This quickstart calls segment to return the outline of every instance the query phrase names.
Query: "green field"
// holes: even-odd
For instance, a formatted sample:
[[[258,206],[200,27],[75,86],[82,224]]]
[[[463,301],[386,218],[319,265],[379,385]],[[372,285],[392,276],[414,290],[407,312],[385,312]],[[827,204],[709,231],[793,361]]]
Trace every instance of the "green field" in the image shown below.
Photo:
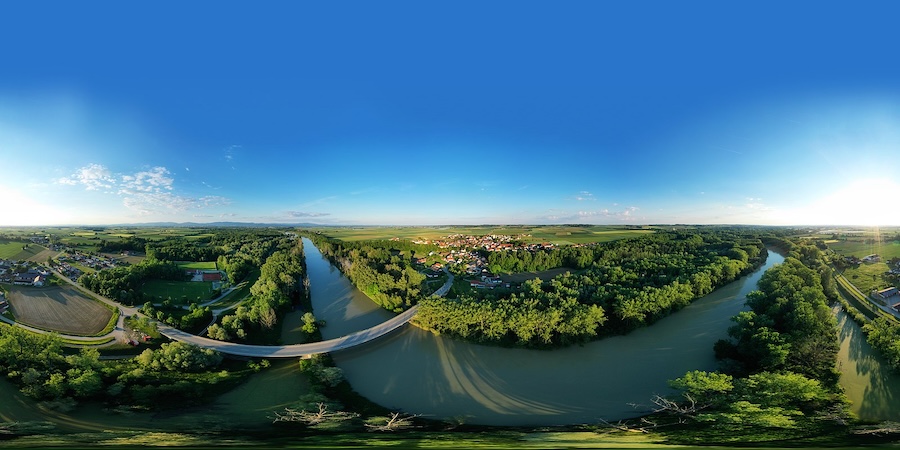
[[[182,262],[177,262],[177,266],[185,269],[196,270],[217,270],[217,263],[213,261],[214,262],[192,262],[184,261]]]
[[[433,239],[442,238],[452,234],[475,235],[506,235],[515,237],[522,236],[522,240],[529,243],[551,242],[556,245],[567,245],[609,241],[653,233],[653,229],[636,229],[620,226],[443,226],[439,227],[332,227],[311,229],[333,238],[348,241],[398,238],[403,239]]]
[[[27,260],[32,258],[48,249],[36,244],[17,241],[13,241],[11,242],[0,242],[0,259],[15,260]],[[26,245],[28,247],[23,249]]]
[[[844,277],[854,285],[862,292],[867,295],[873,290],[879,290],[892,285],[885,279],[884,274],[888,269],[888,265],[882,262],[881,263],[865,264],[861,264],[857,267],[846,268],[843,273]]]
[[[164,300],[170,297],[177,304],[181,303],[182,299],[186,296],[189,302],[204,301],[210,299],[213,291],[212,282],[188,282],[157,280],[149,280],[141,287],[141,291],[146,295],[154,297],[160,300]]]
[[[871,238],[865,239],[826,240],[826,245],[837,253],[844,255],[852,255],[860,258],[872,254],[877,254],[881,256],[883,260],[888,260],[892,258],[900,258],[900,240],[885,240],[875,241]]]

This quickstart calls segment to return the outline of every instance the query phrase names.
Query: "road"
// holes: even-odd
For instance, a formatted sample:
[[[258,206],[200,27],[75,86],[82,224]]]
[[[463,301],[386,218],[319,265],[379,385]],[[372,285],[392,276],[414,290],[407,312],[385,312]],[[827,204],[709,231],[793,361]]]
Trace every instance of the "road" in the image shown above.
[[[417,305],[404,312],[376,326],[341,337],[329,340],[311,343],[276,346],[252,345],[225,342],[190,334],[165,325],[159,324],[159,330],[162,334],[171,339],[196,345],[203,348],[212,349],[225,354],[250,357],[271,358],[293,358],[315,354],[332,352],[345,349],[366,343],[385,335],[405,325],[416,313],[418,309]]]
[[[341,350],[363,344],[385,335],[407,324],[419,309],[417,305],[393,318],[373,327],[330,340],[311,343],[276,346],[253,345],[225,342],[191,334],[157,322],[160,333],[170,339],[193,344],[203,348],[212,349],[225,354],[249,357],[272,358],[292,358]],[[128,307],[90,291],[59,273],[58,277],[64,280],[87,295],[117,308],[120,313],[117,327],[107,335],[87,338],[78,336],[60,335],[66,339],[79,340],[95,340],[110,336],[118,340],[127,340],[124,324],[124,316],[141,315],[136,307]],[[445,270],[449,276],[448,281],[434,293],[441,296],[446,295],[452,285],[454,277]],[[37,333],[48,333],[48,332],[17,323],[13,324]],[[215,312],[220,313],[236,305]],[[6,322],[12,322],[0,316]]]

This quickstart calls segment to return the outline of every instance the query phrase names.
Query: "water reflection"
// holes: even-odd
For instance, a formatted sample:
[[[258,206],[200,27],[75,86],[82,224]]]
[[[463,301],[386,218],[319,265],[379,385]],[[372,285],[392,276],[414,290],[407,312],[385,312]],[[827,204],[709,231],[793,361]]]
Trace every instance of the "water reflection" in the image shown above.
[[[862,329],[843,311],[838,311],[840,348],[838,358],[841,375],[840,382],[852,404],[851,409],[862,420],[900,420],[900,403],[896,400],[900,399],[900,375],[891,371],[889,366],[875,351],[867,341]]]
[[[764,270],[784,259],[771,251],[766,265],[757,272],[728,285],[649,327],[584,345],[551,351],[542,351],[475,345],[452,340],[410,327],[361,347],[335,353],[333,357],[357,392],[388,408],[435,417],[463,419],[472,423],[506,425],[542,425],[584,423],[632,417],[649,411],[648,403],[653,394],[670,392],[666,382],[694,369],[713,370],[716,366],[712,348],[715,341],[725,336],[731,317],[744,308],[745,295],[754,288]],[[322,331],[328,339],[380,322],[393,315],[373,307],[374,303],[354,289],[357,294],[343,294],[353,286],[318,254],[311,242],[305,241],[313,304],[317,316],[330,322]],[[354,308],[369,309],[367,314],[353,316],[354,325],[338,324]],[[341,292],[336,298],[323,297],[317,285]]]

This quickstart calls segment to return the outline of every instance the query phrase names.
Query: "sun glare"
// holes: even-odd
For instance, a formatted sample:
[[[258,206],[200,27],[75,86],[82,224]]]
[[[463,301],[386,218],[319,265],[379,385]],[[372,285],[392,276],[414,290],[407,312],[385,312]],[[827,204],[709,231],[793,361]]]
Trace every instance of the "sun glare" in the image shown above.
[[[0,216],[0,226],[24,226],[54,224],[64,223],[71,218],[57,209],[39,203],[33,199],[16,190],[9,189],[0,185],[0,197],[16,199],[6,203]]]
[[[895,226],[900,225],[900,208],[896,208],[897,198],[900,193],[900,184],[888,179],[880,178],[858,180],[851,183],[816,202],[806,212],[797,224],[849,225],[872,226]]]

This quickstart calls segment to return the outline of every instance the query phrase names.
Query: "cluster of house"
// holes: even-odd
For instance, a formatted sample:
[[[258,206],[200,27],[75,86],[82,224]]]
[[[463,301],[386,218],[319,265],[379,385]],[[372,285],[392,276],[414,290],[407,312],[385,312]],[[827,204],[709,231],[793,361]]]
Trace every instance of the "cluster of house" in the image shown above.
[[[488,235],[478,236],[457,234],[453,234],[443,238],[431,240],[425,239],[412,240],[416,244],[434,244],[441,248],[464,248],[480,250],[495,251],[518,249],[524,249],[533,251],[548,248],[552,248],[554,245],[548,242],[516,245],[513,243],[531,237],[527,235],[512,236],[506,235]]]
[[[0,282],[12,283],[18,285],[43,286],[46,279],[50,276],[50,272],[44,268],[39,266],[36,268],[29,268],[26,270],[20,270],[24,264],[17,261],[0,260]],[[17,270],[13,269],[20,268]]]
[[[97,270],[101,270],[115,267],[119,264],[115,259],[100,255],[89,255],[76,250],[66,254],[60,255],[57,259],[61,262],[76,262],[81,265]]]

